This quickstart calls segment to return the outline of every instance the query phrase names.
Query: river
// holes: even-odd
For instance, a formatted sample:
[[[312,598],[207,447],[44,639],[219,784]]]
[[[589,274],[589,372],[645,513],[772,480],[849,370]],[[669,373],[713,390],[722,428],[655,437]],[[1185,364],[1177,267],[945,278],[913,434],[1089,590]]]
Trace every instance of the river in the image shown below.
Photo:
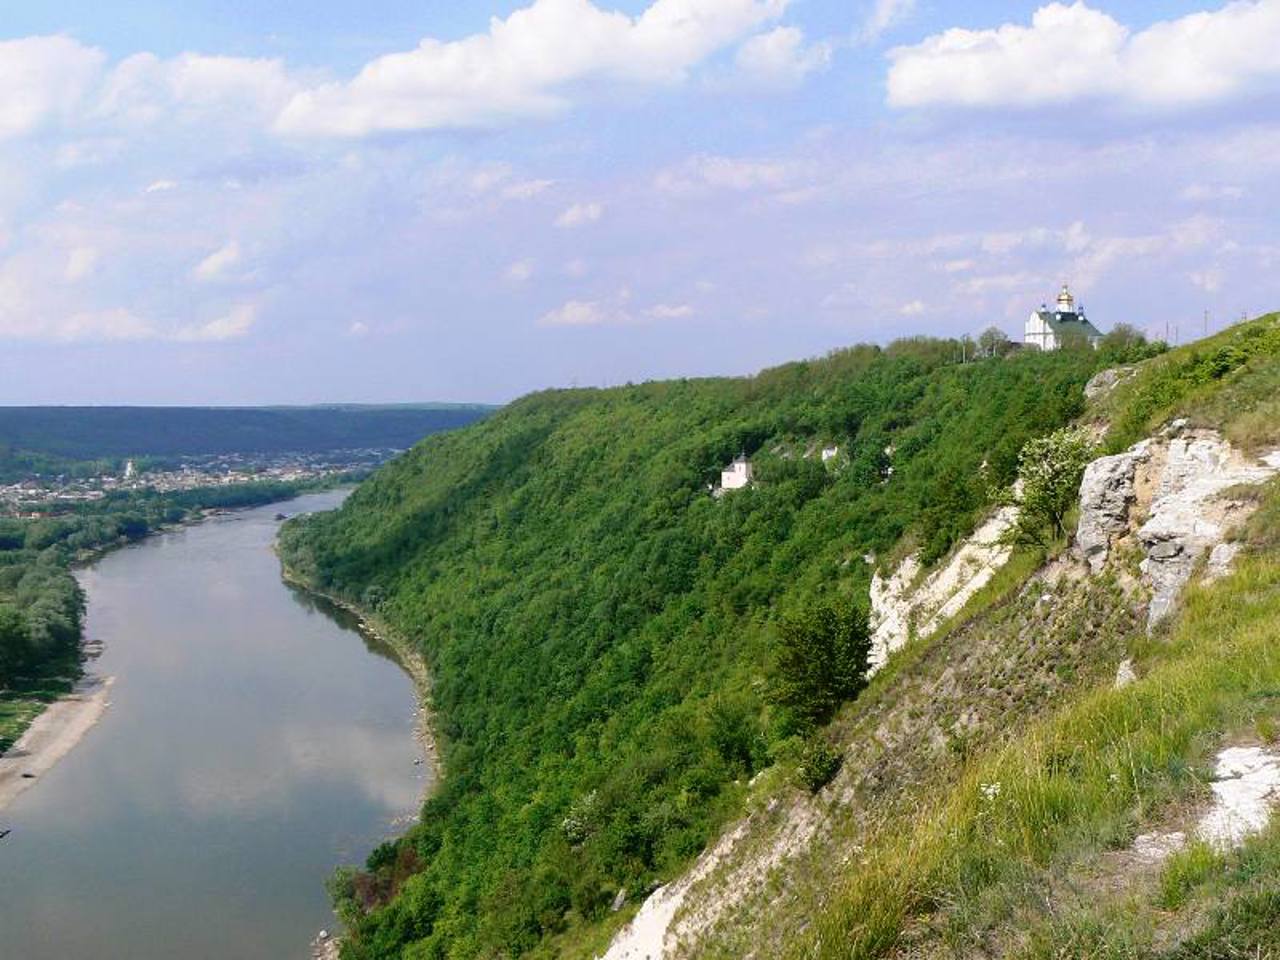
[[[331,491],[219,517],[111,553],[79,575],[88,598],[87,639],[104,643],[102,655],[87,666],[91,673],[115,678],[106,715],[67,756],[17,799],[0,819],[13,832],[0,842],[0,956],[32,960],[286,960],[309,957],[309,941],[321,929],[335,927],[323,882],[337,864],[361,862],[375,844],[400,831],[417,809],[431,772],[414,737],[415,692],[411,680],[384,651],[357,631],[351,617],[284,585],[272,545],[279,524],[274,516],[334,508],[344,493]]]

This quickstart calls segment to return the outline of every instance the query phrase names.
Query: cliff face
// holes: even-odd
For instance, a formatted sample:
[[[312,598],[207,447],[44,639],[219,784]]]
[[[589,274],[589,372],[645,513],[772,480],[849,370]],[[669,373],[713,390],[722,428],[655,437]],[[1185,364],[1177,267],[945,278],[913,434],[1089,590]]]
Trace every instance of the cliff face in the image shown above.
[[[1075,542],[1095,575],[1104,570],[1110,551],[1119,546],[1134,546],[1141,551],[1140,571],[1152,595],[1147,622],[1152,627],[1172,611],[1179,594],[1201,562],[1212,556],[1214,573],[1222,576],[1235,550],[1225,539],[1228,531],[1244,522],[1258,503],[1253,488],[1274,476],[1280,466],[1280,451],[1272,451],[1255,458],[1236,449],[1215,430],[1190,428],[1186,420],[1176,420],[1157,436],[1141,441],[1123,453],[1095,460],[1087,469],[1080,493],[1080,517]]]
[[[1280,675],[1277,596],[1267,584],[1280,583],[1280,494],[1270,482],[1280,466],[1280,426],[1249,432],[1251,451],[1232,443],[1280,373],[1280,354],[1267,350],[1246,369],[1179,402],[1196,418],[1174,417],[1145,439],[1089,463],[1079,488],[1079,519],[1070,546],[1038,568],[1006,566],[1013,551],[998,535],[1013,519],[998,512],[931,570],[913,555],[870,585],[877,668],[888,667],[831,728],[845,761],[835,780],[814,797],[764,784],[749,816],[733,824],[686,875],[656,894],[663,911],[642,911],[615,939],[606,957],[993,956],[1217,957],[1280,949],[1280,827],[1270,827],[1280,796],[1280,707],[1249,708]],[[1260,858],[1269,863],[1262,900],[1243,880],[1209,885],[1209,872]],[[1120,403],[1139,403],[1172,363],[1112,379],[1093,398],[1101,402],[1117,381],[1137,378]],[[1059,810],[1047,820],[1036,805],[1048,802]],[[1185,366],[1199,362],[1188,350],[1174,359]]]

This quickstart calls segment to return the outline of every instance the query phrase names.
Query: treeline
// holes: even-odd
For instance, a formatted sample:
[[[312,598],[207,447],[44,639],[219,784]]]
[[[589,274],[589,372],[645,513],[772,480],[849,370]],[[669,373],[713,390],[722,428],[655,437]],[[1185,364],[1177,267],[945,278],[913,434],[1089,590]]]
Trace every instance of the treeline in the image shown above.
[[[352,931],[343,951],[348,958],[513,956],[562,952],[624,892],[634,900],[689,861],[742,802],[748,780],[767,767],[791,770],[810,789],[831,776],[838,759],[823,747],[822,722],[863,684],[866,652],[866,595],[874,560],[912,542],[930,559],[944,555],[1014,477],[1025,442],[1065,425],[1083,410],[1083,383],[1119,355],[1111,350],[1024,351],[959,364],[959,343],[921,338],[839,351],[824,359],[788,364],[746,379],[686,380],[599,390],[548,391],[523,398],[472,429],[430,438],[364,483],[338,512],[287,523],[281,538],[285,561],[317,587],[362,604],[419,647],[430,662],[444,777],[409,835],[374,852],[365,869],[336,876],[334,896]],[[708,494],[722,467],[741,451],[752,457],[757,482],[716,500]]]
[[[160,527],[178,523],[203,510],[254,506],[291,497],[311,485],[299,483],[264,482],[203,488],[170,493],[144,492],[113,493],[104,499],[61,508],[58,514],[34,518],[0,518],[0,695],[20,681],[52,672],[66,675],[77,670],[83,600],[70,565],[99,550],[138,540]]]
[[[402,406],[330,406],[261,408],[133,407],[0,407],[0,479],[26,466],[34,472],[67,472],[78,467],[69,461],[113,460],[144,455],[167,457],[244,453],[313,453],[362,448],[406,448],[431,433],[463,426],[489,414],[493,408],[477,405],[406,405]]]

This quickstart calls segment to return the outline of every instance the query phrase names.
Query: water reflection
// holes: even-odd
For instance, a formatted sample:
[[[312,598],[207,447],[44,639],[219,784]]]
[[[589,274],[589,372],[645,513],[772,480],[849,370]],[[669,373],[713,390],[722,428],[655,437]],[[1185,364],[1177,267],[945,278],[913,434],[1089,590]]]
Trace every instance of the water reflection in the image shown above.
[[[413,737],[415,702],[411,683],[387,649],[360,630],[353,615],[283,584],[272,549],[278,505],[238,514],[144,542],[110,556],[81,575],[89,597],[88,637],[105,642],[93,671],[117,677],[105,718],[72,753],[4,813],[3,820],[14,831],[0,846],[0,953],[30,960],[93,956],[153,960],[178,956],[248,960],[307,957],[307,943],[318,928],[334,926],[322,883],[337,863],[358,861],[416,808],[430,772]],[[285,512],[331,508],[341,497],[331,494],[299,498]]]

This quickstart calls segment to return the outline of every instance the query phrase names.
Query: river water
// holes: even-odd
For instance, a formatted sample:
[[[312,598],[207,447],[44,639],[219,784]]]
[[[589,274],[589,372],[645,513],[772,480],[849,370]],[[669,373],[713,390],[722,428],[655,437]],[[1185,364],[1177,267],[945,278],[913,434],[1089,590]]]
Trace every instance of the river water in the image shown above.
[[[338,863],[359,863],[376,843],[404,829],[405,818],[416,811],[430,771],[412,734],[416,701],[412,682],[385,652],[363,638],[349,616],[285,586],[271,548],[278,526],[275,515],[333,508],[344,494],[332,491],[221,517],[114,552],[80,574],[89,601],[86,637],[106,644],[89,672],[116,677],[107,714],[79,745],[9,807],[2,820],[13,832],[0,843],[0,957],[28,960],[286,960],[309,957],[309,940],[321,929],[335,926],[323,882]]]

